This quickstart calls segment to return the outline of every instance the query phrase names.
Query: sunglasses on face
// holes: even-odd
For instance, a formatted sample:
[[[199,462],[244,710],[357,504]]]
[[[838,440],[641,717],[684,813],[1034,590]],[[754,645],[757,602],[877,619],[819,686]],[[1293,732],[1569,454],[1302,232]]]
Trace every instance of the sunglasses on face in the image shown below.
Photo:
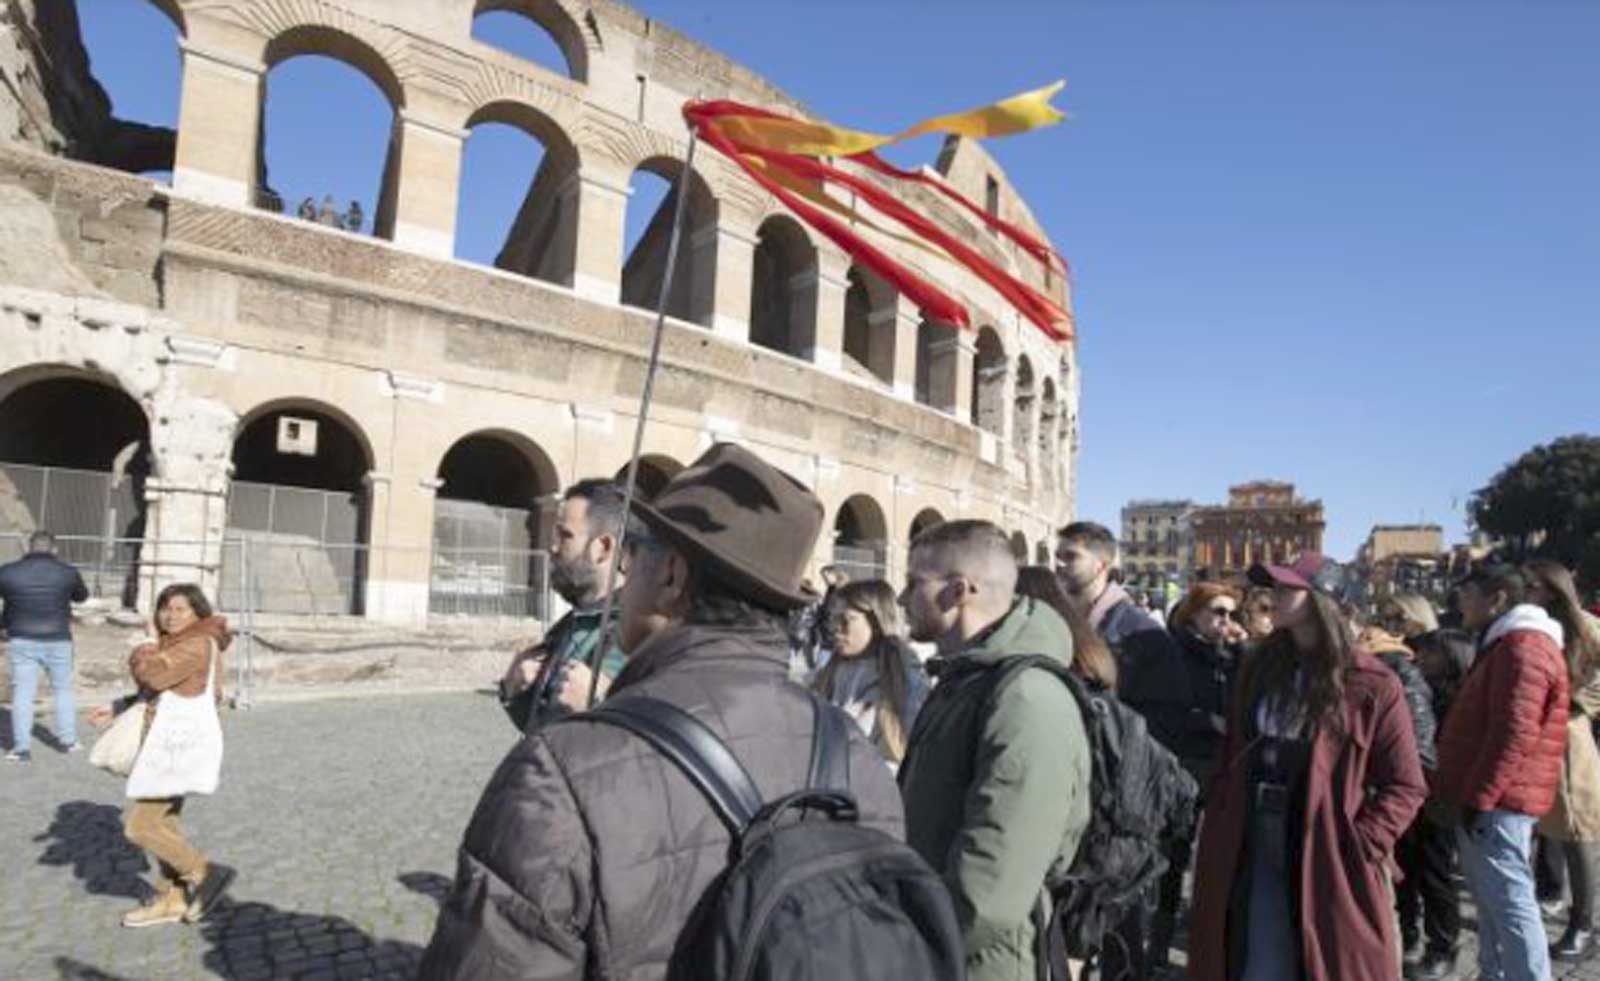
[[[1216,606],[1211,606],[1206,609],[1207,613],[1220,618],[1225,618],[1234,616],[1238,611],[1230,607]]]

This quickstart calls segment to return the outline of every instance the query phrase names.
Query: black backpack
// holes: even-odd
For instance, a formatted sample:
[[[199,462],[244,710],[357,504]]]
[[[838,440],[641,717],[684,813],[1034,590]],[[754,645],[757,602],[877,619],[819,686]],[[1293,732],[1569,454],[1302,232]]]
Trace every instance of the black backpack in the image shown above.
[[[582,717],[628,729],[675,763],[706,796],[734,838],[730,865],[697,901],[677,944],[668,971],[668,981],[923,981],[960,981],[965,978],[964,952],[958,923],[946,885],[914,851],[893,836],[859,824],[856,801],[849,791],[849,718],[813,694],[816,723],[807,787],[766,802],[751,777],[716,734],[692,715],[667,702],[643,696],[624,696],[608,701]]]
[[[1173,828],[1171,815],[1191,814],[1198,789],[1175,757],[1148,732],[1144,718],[1106,691],[1092,690],[1057,659],[1039,654],[1009,658],[997,666],[980,720],[992,714],[999,695],[1011,681],[1030,668],[1045,669],[1063,681],[1082,713],[1091,759],[1091,816],[1069,868],[1046,881],[1052,900],[1051,921],[1043,937],[1043,952],[1057,977],[1067,977],[1065,959],[1091,960],[1102,951],[1105,940],[1169,866],[1162,844],[1173,834],[1186,839],[1190,832],[1183,821]]]

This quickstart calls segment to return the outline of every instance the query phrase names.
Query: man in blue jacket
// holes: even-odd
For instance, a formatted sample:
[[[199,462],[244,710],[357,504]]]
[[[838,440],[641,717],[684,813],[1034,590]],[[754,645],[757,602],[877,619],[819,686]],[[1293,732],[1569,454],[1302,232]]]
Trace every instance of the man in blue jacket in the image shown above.
[[[76,733],[76,712],[73,693],[73,649],[71,633],[71,603],[86,601],[89,593],[77,569],[55,556],[55,539],[48,531],[35,531],[29,539],[27,556],[0,567],[0,600],[3,604],[0,625],[6,634],[12,684],[12,710],[13,748],[5,758],[8,763],[30,761],[34,701],[41,669],[48,672],[55,699],[56,737],[67,753],[79,749]]]

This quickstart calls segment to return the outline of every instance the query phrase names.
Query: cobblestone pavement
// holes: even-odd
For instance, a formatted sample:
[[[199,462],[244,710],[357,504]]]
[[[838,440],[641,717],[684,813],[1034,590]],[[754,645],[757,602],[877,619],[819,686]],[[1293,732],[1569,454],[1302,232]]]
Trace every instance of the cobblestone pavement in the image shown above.
[[[121,836],[122,783],[36,737],[31,765],[0,764],[0,981],[117,981],[204,978],[412,978],[454,868],[454,852],[482,786],[515,737],[492,698],[479,694],[432,694],[275,703],[224,715],[228,753],[219,794],[190,802],[183,825],[202,850],[240,870],[230,896],[205,923],[133,930],[119,928],[118,917],[148,891],[149,863]],[[1600,981],[1600,958],[1581,965],[1557,965],[1555,978]],[[1475,978],[1469,909],[1458,978]],[[0,707],[0,732],[9,735],[9,717]],[[1552,939],[1564,923],[1546,921]]]
[[[122,782],[88,765],[85,755],[62,755],[35,737],[31,765],[0,764],[0,981],[224,978],[411,978],[453,871],[455,849],[482,787],[516,736],[493,699],[484,695],[450,694],[278,703],[224,714],[227,752],[219,794],[191,801],[182,818],[187,833],[208,855],[239,869],[231,895],[205,923],[130,930],[118,926],[119,916],[148,891],[149,863],[121,836]],[[0,730],[9,735],[9,717],[0,709]]]

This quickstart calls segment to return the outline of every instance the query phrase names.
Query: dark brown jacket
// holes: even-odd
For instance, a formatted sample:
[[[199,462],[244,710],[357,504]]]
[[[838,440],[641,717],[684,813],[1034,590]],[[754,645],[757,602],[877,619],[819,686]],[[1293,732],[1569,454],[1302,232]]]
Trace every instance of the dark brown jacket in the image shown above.
[[[131,654],[129,660],[130,671],[143,696],[147,696],[146,725],[153,716],[160,692],[171,691],[190,698],[205,692],[213,643],[217,658],[215,692],[218,703],[222,701],[224,674],[223,652],[230,644],[232,636],[224,617],[215,615],[198,621],[176,634],[164,636],[156,643],[142,645]]]
[[[675,943],[691,910],[729,861],[730,836],[702,795],[673,764],[626,731],[578,717],[536,730],[515,746],[491,779],[464,836],[453,891],[443,906],[419,975],[432,981],[497,978],[653,980],[664,978]],[[776,630],[685,625],[668,631],[634,654],[607,697],[629,692],[660,698],[693,713],[727,742],[768,800],[803,786],[809,763],[814,711],[807,692],[787,680],[787,639]],[[864,824],[904,838],[903,813],[894,778],[876,749],[852,726],[850,776]]]

